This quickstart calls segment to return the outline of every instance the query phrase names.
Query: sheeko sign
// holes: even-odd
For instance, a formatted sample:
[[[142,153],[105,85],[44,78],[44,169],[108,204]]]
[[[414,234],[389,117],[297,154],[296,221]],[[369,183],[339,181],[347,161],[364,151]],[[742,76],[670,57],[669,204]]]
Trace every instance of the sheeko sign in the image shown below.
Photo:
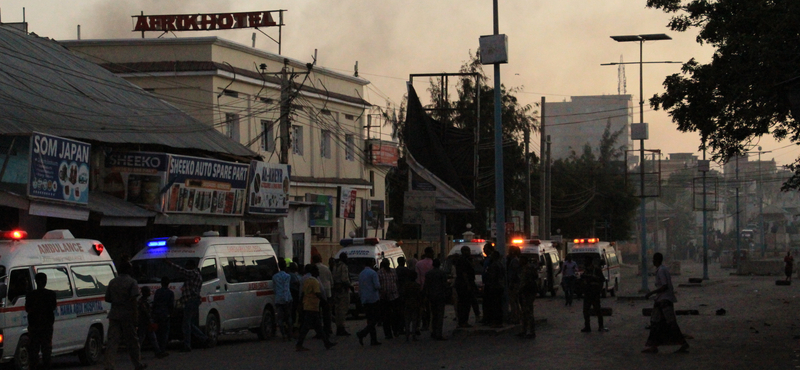
[[[136,19],[134,32],[155,31],[165,32],[172,31],[201,31],[250,28],[282,26],[273,19],[273,13],[278,13],[280,21],[282,10],[276,10],[274,11],[266,11],[231,13],[176,15],[152,15],[148,16],[144,15],[131,16]]]

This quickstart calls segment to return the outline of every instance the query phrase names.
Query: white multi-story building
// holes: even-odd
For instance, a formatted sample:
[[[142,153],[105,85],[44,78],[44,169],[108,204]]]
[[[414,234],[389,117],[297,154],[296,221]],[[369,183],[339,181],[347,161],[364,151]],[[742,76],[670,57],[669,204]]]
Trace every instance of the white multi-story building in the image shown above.
[[[281,245],[279,255],[286,257],[298,257],[306,263],[310,257],[310,241],[325,239],[335,241],[353,231],[382,234],[383,222],[362,221],[363,206],[369,204],[371,217],[385,210],[385,179],[387,149],[368,150],[364,129],[370,104],[362,98],[367,80],[214,37],[60,41],[65,46],[78,55],[97,63],[181,109],[262,155],[266,163],[281,163],[281,114],[287,114],[290,120],[288,158],[282,162],[291,165],[290,208],[287,217],[249,217],[245,223],[246,234],[267,234],[273,243]],[[336,218],[337,190],[341,187],[357,193],[353,219]],[[290,108],[281,110],[282,88],[282,71],[285,67],[292,85],[287,94],[291,100]]]
[[[617,147],[624,146],[628,149],[632,148],[630,138],[630,125],[633,121],[631,95],[599,95],[597,96],[572,96],[571,101],[545,102],[545,135],[551,136],[551,155],[553,159],[559,159],[568,158],[574,151],[579,157],[588,143],[596,154],[604,132],[608,124],[612,133],[623,129],[617,143]]]

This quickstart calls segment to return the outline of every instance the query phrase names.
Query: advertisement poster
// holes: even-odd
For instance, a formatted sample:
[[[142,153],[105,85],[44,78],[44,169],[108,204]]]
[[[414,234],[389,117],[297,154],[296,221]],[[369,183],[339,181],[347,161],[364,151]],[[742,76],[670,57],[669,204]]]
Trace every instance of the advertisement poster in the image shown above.
[[[257,161],[252,161],[250,167],[248,212],[252,214],[278,215],[283,214],[288,214],[289,205],[290,169],[287,164],[276,164]]]
[[[337,218],[350,219],[355,219],[355,212],[357,196],[357,189],[353,188],[345,187],[338,187],[338,193],[337,214]]]
[[[173,213],[235,215],[243,215],[246,195],[246,190],[250,165],[204,158],[176,155],[169,155],[169,160],[166,189],[162,199],[162,212]]]
[[[60,137],[33,132],[31,136],[30,147],[30,166],[28,186],[28,196],[33,197],[84,205],[88,204],[89,182],[90,170],[89,166],[91,145],[86,143]]]
[[[148,209],[160,211],[161,197],[161,190],[165,186],[169,154],[161,153],[139,152],[112,152],[106,156],[104,167],[105,167],[102,185],[103,192]]]
[[[362,209],[363,213],[363,224],[366,225],[367,229],[374,230],[384,229],[384,218],[385,210],[384,212],[385,203],[381,200],[364,200]]]
[[[305,197],[307,201],[325,205],[319,205],[311,206],[310,210],[309,223],[309,227],[333,227],[334,201],[335,197],[331,196],[307,193]]]

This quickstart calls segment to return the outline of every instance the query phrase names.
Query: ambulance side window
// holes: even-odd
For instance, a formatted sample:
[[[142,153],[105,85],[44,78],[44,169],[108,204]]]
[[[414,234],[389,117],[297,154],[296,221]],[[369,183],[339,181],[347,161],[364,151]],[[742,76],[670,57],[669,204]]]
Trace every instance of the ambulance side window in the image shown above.
[[[218,276],[216,261],[216,259],[212,258],[207,258],[203,263],[201,268],[201,272],[203,283],[217,278]]]
[[[244,261],[242,257],[229,257],[227,258],[221,258],[223,271],[225,275],[226,279],[228,283],[236,283],[245,282],[245,268]]]
[[[273,275],[279,271],[275,257],[269,256],[270,257],[262,256],[248,256],[244,257],[246,266],[246,281],[262,281],[271,280]]]
[[[20,297],[25,296],[28,291],[33,289],[29,269],[19,269],[11,271],[9,281],[9,285],[7,297],[9,302],[16,303],[17,298]]]
[[[55,291],[57,299],[68,298],[73,296],[72,288],[70,284],[68,273],[66,267],[57,267],[53,268],[43,268],[36,271],[47,274],[47,283],[46,288]]]
[[[105,294],[108,284],[114,277],[114,273],[110,265],[104,264],[102,265],[93,265],[75,266],[71,267],[76,290],[79,297]],[[49,281],[46,287],[50,287]]]

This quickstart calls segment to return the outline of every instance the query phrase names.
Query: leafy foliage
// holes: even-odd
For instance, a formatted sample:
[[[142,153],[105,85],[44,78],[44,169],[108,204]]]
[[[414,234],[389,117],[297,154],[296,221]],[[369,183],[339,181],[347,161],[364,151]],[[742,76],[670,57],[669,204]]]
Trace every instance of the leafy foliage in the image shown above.
[[[652,97],[649,102],[653,108],[667,110],[681,132],[699,132],[706,141],[702,144],[713,149],[714,159],[726,160],[735,154],[746,150],[764,135],[772,134],[778,140],[789,139],[793,142],[800,142],[800,130],[781,85],[800,75],[800,3],[796,0],[648,0],[647,6],[675,14],[669,23],[670,29],[681,32],[695,28],[699,29],[697,43],[712,45],[716,50],[710,64],[702,64],[693,59],[684,64],[681,73],[668,76],[664,82],[666,92]],[[797,158],[793,181],[788,182],[785,187],[798,188],[800,175]]]

